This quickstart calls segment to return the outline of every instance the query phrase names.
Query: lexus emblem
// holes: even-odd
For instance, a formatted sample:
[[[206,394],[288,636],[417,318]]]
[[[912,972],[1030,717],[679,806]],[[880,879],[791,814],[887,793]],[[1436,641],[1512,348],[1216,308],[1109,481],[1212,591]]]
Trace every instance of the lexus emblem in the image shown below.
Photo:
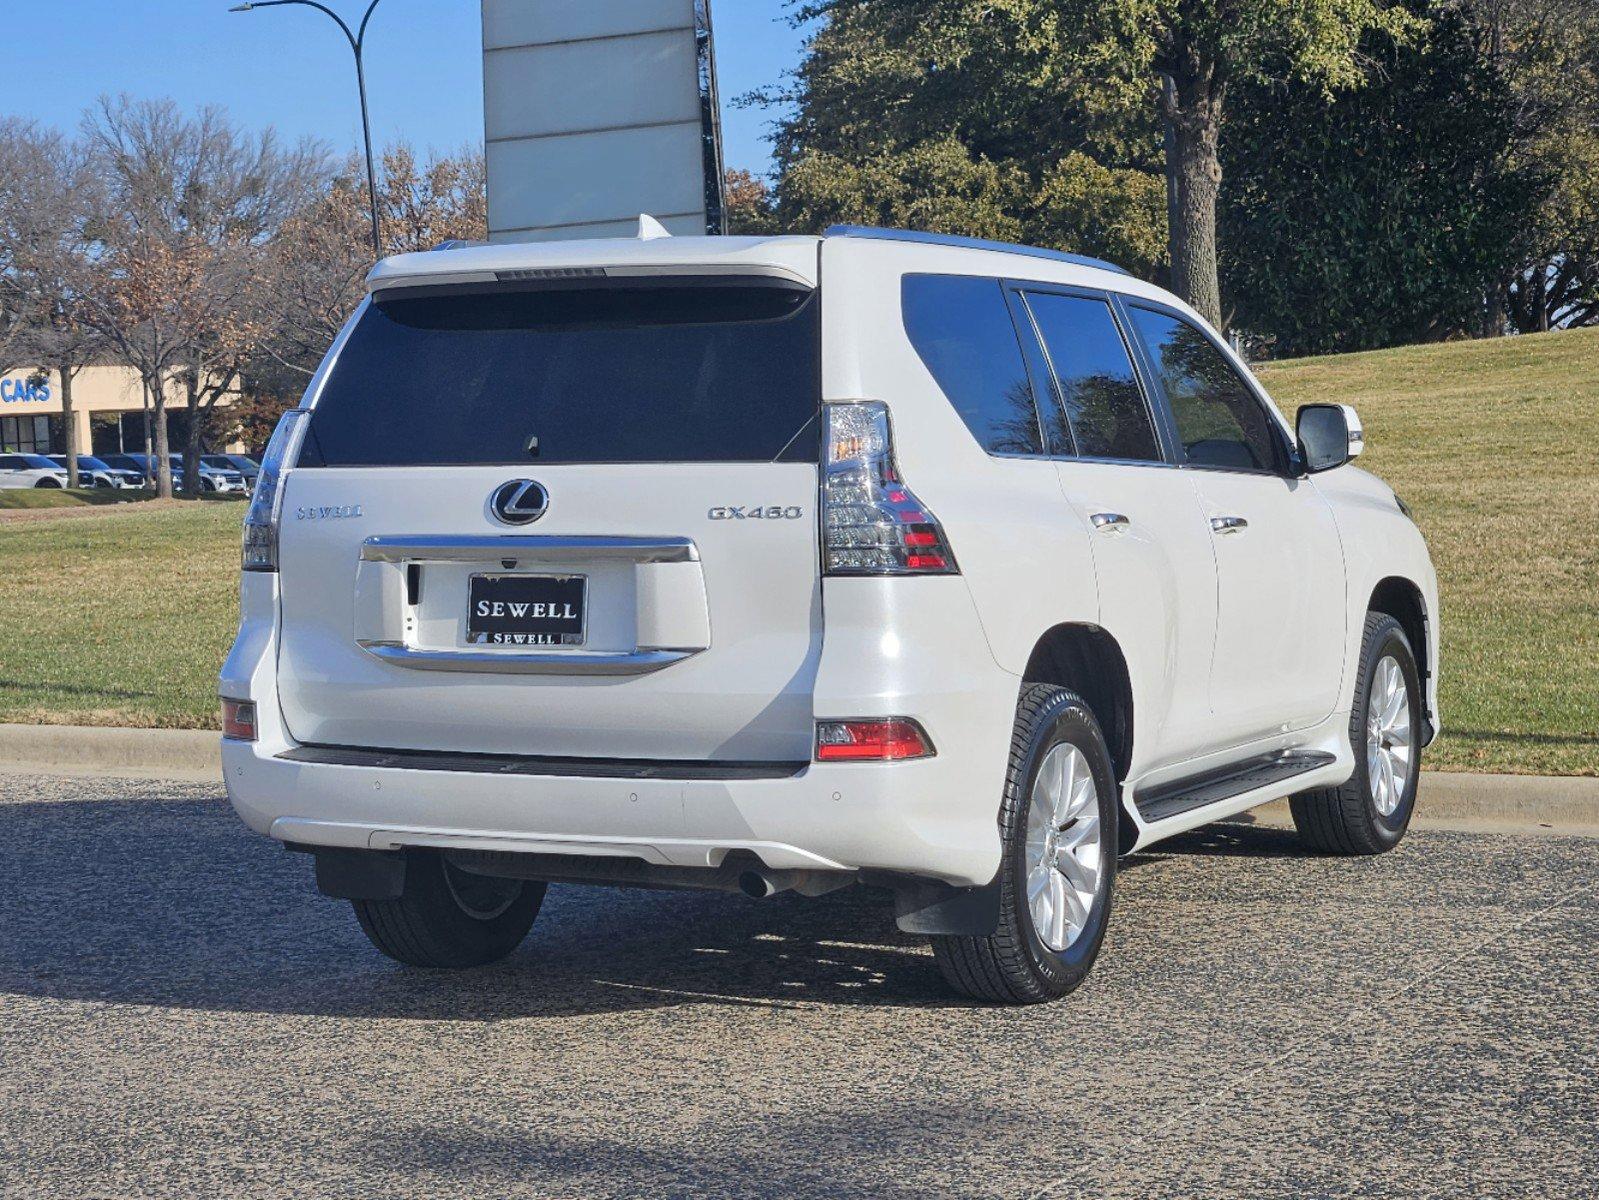
[[[513,479],[499,486],[491,495],[489,505],[494,517],[506,525],[526,525],[542,517],[548,508],[549,498],[546,489],[538,482],[526,479]]]

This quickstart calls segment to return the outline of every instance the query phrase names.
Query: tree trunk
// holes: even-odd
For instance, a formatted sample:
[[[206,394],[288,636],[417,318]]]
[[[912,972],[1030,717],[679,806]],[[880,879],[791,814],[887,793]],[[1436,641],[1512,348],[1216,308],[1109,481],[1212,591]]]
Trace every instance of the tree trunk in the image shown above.
[[[193,499],[200,494],[200,474],[199,469],[200,435],[199,385],[197,376],[191,372],[185,372],[185,395],[188,426],[185,441],[183,464],[185,483],[185,495]]]
[[[1171,233],[1172,289],[1218,329],[1223,322],[1219,288],[1216,217],[1221,178],[1219,143],[1223,87],[1215,81],[1213,68],[1199,67],[1174,77],[1175,100],[1171,115],[1174,138],[1177,223]]]
[[[1162,74],[1162,117],[1164,168],[1166,176],[1166,210],[1168,229],[1168,258],[1167,285],[1172,287],[1175,277],[1175,265],[1180,255],[1181,231],[1177,181],[1179,173],[1177,156],[1175,124],[1176,100],[1175,84],[1170,74]]]
[[[72,388],[76,367],[63,363],[60,368],[62,415],[64,427],[64,445],[69,488],[80,487],[80,482],[77,459],[80,452],[76,427]]]
[[[166,400],[163,379],[158,376],[154,381],[146,379],[146,386],[151,396],[154,416],[154,446],[151,452],[155,458],[157,494],[159,498],[170,499],[173,495],[173,490],[168,431],[166,421]]]

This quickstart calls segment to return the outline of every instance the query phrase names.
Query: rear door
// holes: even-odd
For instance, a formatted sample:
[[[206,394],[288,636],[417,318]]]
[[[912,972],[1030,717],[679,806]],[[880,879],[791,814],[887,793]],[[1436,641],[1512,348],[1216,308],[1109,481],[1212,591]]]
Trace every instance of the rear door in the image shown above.
[[[1286,435],[1265,402],[1202,328],[1171,310],[1130,301],[1127,310],[1162,393],[1185,471],[1197,491],[1214,548],[1218,572],[1216,634],[1208,689],[1217,735],[1232,745],[1312,726],[1333,712],[1340,691],[1347,610],[1342,548],[1332,510],[1310,479],[1294,475]]]
[[[1086,515],[1090,530],[1102,625],[1120,645],[1139,694],[1135,712],[1136,774],[1186,761],[1212,744],[1207,688],[1216,610],[1216,568],[1209,537],[1191,481],[1170,462],[1109,297],[1101,293],[1028,284],[1020,286],[1045,358],[1044,374],[1055,386],[1046,430],[1058,455],[1059,482],[1071,504]]]
[[[297,466],[286,479],[279,550],[282,604],[279,699],[294,738],[313,744],[577,757],[799,762],[809,760],[813,731],[810,695],[821,639],[817,535],[818,296],[763,277],[560,287],[410,289],[374,298],[351,332],[317,397]]]

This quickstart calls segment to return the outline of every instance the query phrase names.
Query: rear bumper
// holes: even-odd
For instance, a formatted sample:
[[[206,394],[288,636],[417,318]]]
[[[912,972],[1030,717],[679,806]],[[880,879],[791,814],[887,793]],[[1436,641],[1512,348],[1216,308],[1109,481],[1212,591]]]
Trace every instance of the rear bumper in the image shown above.
[[[940,803],[950,792],[951,762],[937,758],[897,764],[810,764],[791,776],[779,778],[675,779],[489,773],[296,761],[268,752],[258,743],[223,741],[223,761],[231,801],[251,828],[290,844],[372,849],[421,846],[638,858],[658,866],[717,867],[731,852],[748,851],[773,869],[851,870],[882,869],[932,877],[961,886],[988,883],[999,865],[994,813],[980,814],[978,806]]]
[[[920,721],[938,750],[932,758],[896,763],[794,763],[779,771],[677,772],[669,779],[650,772],[540,773],[535,764],[507,770],[479,764],[422,763],[366,754],[306,753],[289,734],[277,703],[276,577],[257,573],[244,580],[244,624],[222,673],[222,695],[256,701],[258,741],[221,743],[226,783],[233,806],[250,827],[287,843],[381,850],[423,846],[545,854],[622,856],[670,867],[717,867],[731,852],[750,852],[772,869],[887,871],[934,879],[960,887],[988,884],[999,870],[1000,848],[997,819],[1019,682],[992,659],[962,578],[905,581],[839,580],[826,585],[826,634],[811,701],[817,719],[901,714]]]

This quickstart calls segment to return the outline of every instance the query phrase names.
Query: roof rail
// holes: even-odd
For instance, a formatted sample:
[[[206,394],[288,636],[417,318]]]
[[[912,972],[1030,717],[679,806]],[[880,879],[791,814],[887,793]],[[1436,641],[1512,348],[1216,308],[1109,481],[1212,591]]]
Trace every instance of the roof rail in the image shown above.
[[[911,230],[840,224],[828,227],[824,232],[823,237],[842,237],[905,242],[1001,252],[1071,263],[1076,265],[1130,275],[1126,269],[1104,260],[1056,250],[957,235],[950,235]]]

